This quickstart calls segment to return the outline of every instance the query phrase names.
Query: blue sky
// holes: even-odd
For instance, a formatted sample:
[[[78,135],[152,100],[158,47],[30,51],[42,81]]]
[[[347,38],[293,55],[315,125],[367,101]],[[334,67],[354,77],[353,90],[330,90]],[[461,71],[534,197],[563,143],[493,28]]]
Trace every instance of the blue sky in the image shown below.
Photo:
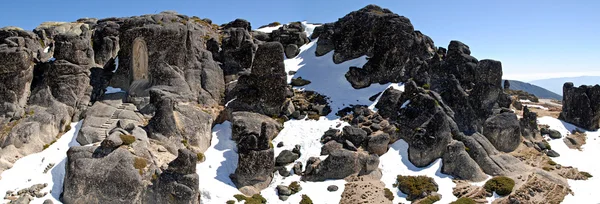
[[[285,22],[304,20],[311,22],[333,22],[350,12],[361,8],[368,4],[377,4],[409,18],[416,29],[431,37],[438,46],[446,47],[450,40],[459,40],[469,45],[474,56],[480,59],[494,59],[502,61],[505,77],[527,81],[535,79],[583,75],[600,75],[600,16],[600,0],[563,1],[551,0],[519,0],[485,1],[479,0],[433,1],[379,0],[373,1],[343,0],[330,1],[318,0],[297,1],[283,0],[274,1],[268,0],[255,1],[239,0],[174,0],[170,1],[142,0],[22,0],[18,1],[8,0],[3,3],[3,10],[0,14],[0,27],[12,25],[31,30],[43,21],[73,21],[81,17],[94,17],[98,18],[132,16],[159,12],[165,10],[174,10],[183,14],[210,18],[216,23],[225,23],[238,18],[248,19],[255,28],[274,21]]]

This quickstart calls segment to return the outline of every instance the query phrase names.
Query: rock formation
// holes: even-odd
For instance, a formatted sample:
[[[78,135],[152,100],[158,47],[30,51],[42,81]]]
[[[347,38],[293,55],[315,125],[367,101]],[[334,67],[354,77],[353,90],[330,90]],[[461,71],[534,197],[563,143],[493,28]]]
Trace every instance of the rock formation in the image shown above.
[[[574,87],[572,83],[565,83],[563,87],[563,106],[562,111],[559,117],[560,119],[585,129],[592,130],[598,130],[600,127],[600,85]]]

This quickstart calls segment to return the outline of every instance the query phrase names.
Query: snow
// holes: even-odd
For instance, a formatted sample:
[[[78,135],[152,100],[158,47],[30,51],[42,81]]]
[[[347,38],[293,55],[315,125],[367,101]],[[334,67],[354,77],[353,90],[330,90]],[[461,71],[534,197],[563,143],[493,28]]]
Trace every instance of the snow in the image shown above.
[[[543,110],[549,110],[548,108],[540,105],[522,104],[524,105],[522,106],[527,106],[529,108],[535,108]]]
[[[234,173],[237,166],[238,160],[237,147],[235,141],[231,140],[231,123],[227,121],[217,125],[213,128],[212,133],[213,137],[211,143],[211,147],[204,153],[206,160],[202,163],[197,164],[197,173],[199,176],[200,189],[201,195],[201,203],[224,203],[229,200],[233,200],[233,195],[240,193],[229,177],[230,174]]]
[[[50,48],[48,45],[43,51],[44,53],[48,53],[50,49]]]
[[[596,174],[600,172],[600,165],[594,160],[600,153],[600,131],[586,131],[587,139],[586,144],[582,146],[582,151],[568,148],[562,139],[554,139],[549,141],[549,143],[552,147],[552,149],[559,153],[560,157],[553,158],[554,161],[564,166],[572,166],[578,168],[579,170],[591,173],[594,177],[584,181],[568,180],[570,186],[574,193],[574,195],[567,195],[563,203],[600,203],[600,197],[598,197],[598,191],[597,187],[600,186],[600,175]],[[562,137],[569,135],[571,131],[577,128],[577,127],[569,123],[550,117],[546,116],[544,117],[538,118],[538,123],[541,124],[549,125],[551,130],[552,129],[559,131],[564,136]]]
[[[269,187],[260,193],[271,203],[284,203],[295,204],[299,203],[301,199],[301,195],[305,194],[313,199],[318,198],[319,203],[330,204],[339,203],[346,181],[342,180],[329,180],[322,182],[306,182],[300,181],[300,176],[295,175],[287,177],[284,177],[275,172],[274,178]],[[329,120],[322,116],[319,121],[311,120],[292,120],[284,123],[284,128],[273,141],[273,145],[277,145],[280,141],[285,145],[280,148],[275,147],[275,155],[279,155],[282,150],[292,150],[296,144],[301,146],[301,157],[296,162],[302,162],[304,168],[309,157],[319,157],[323,160],[328,156],[320,156],[321,148],[324,145],[320,143],[320,139],[324,132],[331,128],[335,128],[339,125],[339,129],[349,124],[336,120]],[[284,201],[279,201],[276,190],[277,185],[288,185],[294,181],[299,181],[302,190],[296,194],[290,196],[288,200]],[[327,191],[328,185],[335,185],[339,187],[338,191],[334,192]],[[285,167],[289,170],[291,170],[295,162]]]
[[[520,99],[519,102],[526,103],[530,103],[533,102],[528,99]]]
[[[273,31],[278,29],[284,25],[277,25],[279,26],[266,27],[257,29],[256,31],[264,32],[265,33],[269,33],[273,32]]]
[[[106,90],[105,94],[109,94],[116,93],[125,92],[121,89],[119,88],[115,88],[110,86],[106,88]]]
[[[32,185],[48,183],[48,186],[41,191],[44,192],[52,192],[41,198],[34,199],[31,203],[43,203],[44,200],[49,199],[56,203],[60,203],[58,200],[63,188],[63,184],[65,172],[65,166],[67,157],[66,153],[69,148],[73,146],[80,146],[76,140],[77,134],[81,126],[81,121],[76,123],[71,123],[71,129],[55,142],[46,149],[41,152],[29,155],[18,160],[11,169],[4,171],[1,176],[0,185],[0,198],[4,198],[6,191],[11,190],[15,192],[22,189],[31,187]],[[46,173],[43,173],[46,167],[52,163],[56,165]]]
[[[119,65],[119,59],[118,55],[115,59],[114,64],[115,62],[115,69],[111,72],[116,73],[117,69],[118,71]]]
[[[330,105],[332,109],[332,113],[326,117],[330,119],[336,119],[335,112],[351,105],[371,105],[372,103],[368,98],[384,90],[391,85],[391,83],[382,85],[380,84],[373,84],[366,88],[360,89],[354,89],[346,79],[345,74],[349,69],[349,67],[362,67],[367,61],[366,56],[364,56],[338,64],[333,64],[333,50],[324,56],[318,57],[315,56],[316,44],[316,39],[311,42],[301,47],[299,55],[291,59],[284,60],[286,72],[292,71],[296,71],[295,76],[288,75],[288,83],[293,78],[301,77],[312,82],[300,89],[313,90],[330,98]]]
[[[395,197],[392,203],[409,203],[411,202],[406,200],[406,195],[393,186],[398,175],[407,175],[414,176],[425,175],[433,178],[438,185],[439,188],[438,193],[442,195],[442,197],[439,203],[449,203],[457,199],[452,193],[452,189],[455,185],[452,181],[452,177],[448,175],[441,173],[441,168],[442,164],[441,159],[438,159],[428,166],[423,168],[416,167],[408,160],[408,144],[403,140],[399,140],[390,146],[388,152],[380,157],[380,162],[379,167],[382,171],[383,175],[381,180],[385,183],[385,186],[395,193]]]

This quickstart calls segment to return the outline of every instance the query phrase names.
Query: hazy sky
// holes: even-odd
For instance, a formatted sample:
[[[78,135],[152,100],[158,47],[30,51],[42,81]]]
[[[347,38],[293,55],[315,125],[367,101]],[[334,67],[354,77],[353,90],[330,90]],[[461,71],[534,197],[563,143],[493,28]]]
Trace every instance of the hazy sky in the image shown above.
[[[431,37],[438,46],[446,47],[450,40],[459,40],[469,45],[474,56],[480,59],[494,59],[502,61],[506,78],[528,81],[536,79],[584,75],[600,75],[600,0],[561,1],[553,0],[518,0],[488,1],[478,0],[434,1],[379,0],[373,1],[347,0],[312,0],[300,1],[280,0],[276,1],[266,0],[255,1],[239,0],[173,0],[169,1],[143,0],[18,0],[5,0],[0,17],[0,27],[12,25],[31,30],[43,21],[73,21],[81,17],[119,17],[155,13],[165,10],[174,10],[183,14],[210,18],[216,23],[225,23],[238,18],[248,19],[255,28],[274,21],[285,22],[305,20],[312,22],[333,22],[350,12],[361,8],[368,4],[377,4],[409,18],[416,29]]]

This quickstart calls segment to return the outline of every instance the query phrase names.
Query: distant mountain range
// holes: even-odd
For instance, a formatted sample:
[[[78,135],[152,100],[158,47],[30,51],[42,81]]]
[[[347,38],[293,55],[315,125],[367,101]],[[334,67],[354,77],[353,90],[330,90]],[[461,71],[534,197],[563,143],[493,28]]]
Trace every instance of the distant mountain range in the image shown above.
[[[515,90],[520,90],[525,91],[538,97],[538,98],[551,99],[562,100],[562,96],[539,86],[534,85],[529,83],[513,80],[509,80],[510,85],[510,89]],[[561,84],[561,88],[562,90],[562,86]],[[504,85],[504,80],[503,83]]]
[[[600,84],[600,76],[583,76],[579,77],[569,77],[559,78],[545,79],[537,80],[529,82],[529,83],[534,84],[540,87],[542,87],[557,94],[562,95],[563,91],[562,90],[564,83],[569,82],[573,82],[575,86],[586,85],[591,85]]]

